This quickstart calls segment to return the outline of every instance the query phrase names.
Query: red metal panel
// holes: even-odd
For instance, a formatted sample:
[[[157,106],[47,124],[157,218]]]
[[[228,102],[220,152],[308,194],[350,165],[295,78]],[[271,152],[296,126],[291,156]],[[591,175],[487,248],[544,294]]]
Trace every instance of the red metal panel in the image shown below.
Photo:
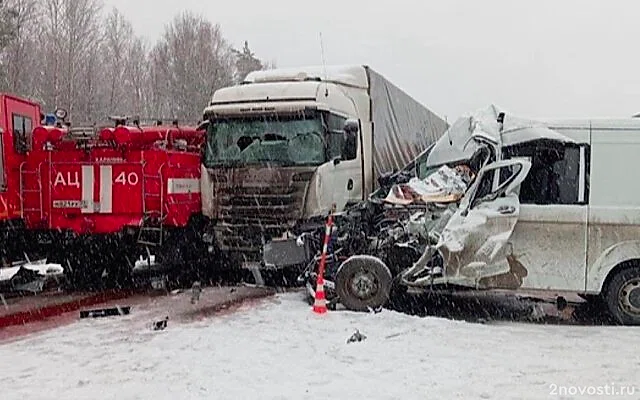
[[[105,198],[110,197],[112,213],[117,214],[132,214],[141,218],[144,211],[142,202],[143,196],[143,186],[149,186],[144,180],[142,165],[138,163],[129,163],[125,164],[115,164],[102,166],[100,167],[112,181],[101,183],[101,192]]]

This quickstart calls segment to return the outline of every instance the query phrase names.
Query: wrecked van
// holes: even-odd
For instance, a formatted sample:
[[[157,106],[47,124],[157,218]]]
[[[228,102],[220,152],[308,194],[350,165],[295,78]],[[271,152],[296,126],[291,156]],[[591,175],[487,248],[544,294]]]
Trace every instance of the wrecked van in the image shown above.
[[[535,122],[506,115],[492,106],[458,120],[433,147],[425,163],[425,168],[432,169],[444,165],[452,165],[472,159],[482,148],[490,152],[460,202],[450,203],[449,211],[441,214],[437,224],[431,223],[426,241],[422,240],[422,255],[395,276],[397,285],[417,289],[450,288],[534,290],[577,293],[589,301],[602,301],[615,319],[621,324],[640,325],[640,188],[624,179],[625,171],[632,171],[640,142],[640,123],[639,119]],[[340,302],[375,308],[388,298],[393,267],[376,255],[354,255],[341,262],[336,275],[343,269],[341,281],[335,284],[348,289],[340,293]],[[361,277],[364,270],[367,278],[363,284]]]

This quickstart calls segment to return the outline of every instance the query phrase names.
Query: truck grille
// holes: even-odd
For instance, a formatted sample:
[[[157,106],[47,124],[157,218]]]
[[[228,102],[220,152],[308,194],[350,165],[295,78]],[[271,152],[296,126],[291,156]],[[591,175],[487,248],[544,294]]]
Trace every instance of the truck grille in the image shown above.
[[[263,244],[275,237],[281,237],[287,230],[291,229],[302,216],[303,203],[311,175],[306,179],[283,179],[279,182],[267,186],[262,181],[260,185],[252,186],[242,186],[230,184],[218,186],[215,194],[216,198],[218,221],[215,228],[217,241],[220,249],[227,252],[240,253],[245,261],[260,261]]]

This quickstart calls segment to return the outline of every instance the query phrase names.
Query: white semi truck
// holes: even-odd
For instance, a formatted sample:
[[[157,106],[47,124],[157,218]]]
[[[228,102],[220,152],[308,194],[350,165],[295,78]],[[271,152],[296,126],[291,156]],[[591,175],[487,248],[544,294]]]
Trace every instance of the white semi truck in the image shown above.
[[[203,157],[201,187],[204,215],[209,221],[204,239],[210,243],[209,250],[217,252],[234,267],[242,266],[252,269],[270,267],[262,261],[263,247],[274,239],[292,237],[306,224],[319,220],[335,205],[338,211],[353,203],[366,199],[377,187],[380,174],[402,168],[446,131],[449,124],[366,65],[354,65],[264,70],[250,73],[242,84],[217,90],[204,112],[207,139]],[[295,245],[284,246],[280,266],[295,264]]]

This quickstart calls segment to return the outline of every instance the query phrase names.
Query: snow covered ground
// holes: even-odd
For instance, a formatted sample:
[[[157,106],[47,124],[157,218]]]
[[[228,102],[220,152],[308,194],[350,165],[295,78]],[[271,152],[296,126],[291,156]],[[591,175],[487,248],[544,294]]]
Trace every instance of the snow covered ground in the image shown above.
[[[508,323],[479,324],[433,317],[419,318],[385,310],[375,315],[338,311],[321,316],[313,314],[300,293],[289,293],[241,307],[238,311],[190,323],[169,322],[167,330],[155,332],[149,326],[150,315],[88,320],[0,345],[0,399],[11,399],[287,399],[456,399],[640,398],[640,358],[637,329],[622,327],[568,326]],[[368,337],[363,342],[345,343],[356,329]],[[619,396],[611,395],[633,385],[638,386]]]

